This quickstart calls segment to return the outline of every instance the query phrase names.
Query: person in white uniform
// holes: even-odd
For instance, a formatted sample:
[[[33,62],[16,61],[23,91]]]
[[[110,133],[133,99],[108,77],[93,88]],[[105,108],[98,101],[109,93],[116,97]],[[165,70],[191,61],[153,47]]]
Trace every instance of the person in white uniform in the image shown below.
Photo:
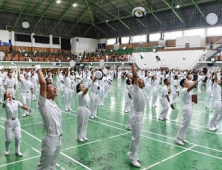
[[[30,79],[33,85],[33,91],[32,100],[37,101],[37,91],[39,82],[38,81],[38,75],[35,75],[37,74],[33,71],[32,70],[31,78]]]
[[[96,80],[95,76],[92,75],[91,78],[91,83],[89,83],[89,86],[91,90],[90,97],[90,105],[91,117],[92,119],[97,118],[97,113],[98,103],[99,99],[98,98],[99,86],[97,81]]]
[[[39,80],[40,86],[40,92],[38,104],[38,108],[43,120],[44,125],[46,133],[42,141],[41,150],[41,154],[40,161],[37,166],[36,170],[55,170],[56,168],[56,164],[58,160],[60,153],[61,144],[62,128],[62,120],[61,111],[60,109],[54,101],[57,95],[57,91],[53,84],[47,84],[44,78],[44,76],[40,68],[41,68],[40,65],[35,65],[35,69],[37,72]]]
[[[85,88],[83,84],[79,83],[78,85],[77,83],[76,89],[78,100],[79,105],[77,111],[77,137],[79,142],[88,141],[87,136],[86,138],[87,131],[88,119],[90,112],[89,107],[88,109],[89,103],[88,88]]]
[[[19,107],[23,109],[23,110],[27,110],[30,113],[34,111],[30,108],[29,108],[13,98],[12,94],[9,92],[5,92],[4,96],[4,100],[3,107],[5,108],[6,112],[5,131],[5,146],[6,148],[4,153],[6,157],[7,156],[9,155],[10,145],[14,133],[15,141],[15,152],[16,156],[22,156],[22,153],[20,152],[21,142],[21,126],[18,117],[18,109]]]
[[[14,78],[12,78],[12,70],[9,70],[8,72],[8,76],[4,82],[5,90],[11,93],[14,99],[15,95],[16,87],[16,82]]]
[[[157,77],[155,74],[153,77],[152,75],[152,88],[153,86],[152,93],[152,104],[151,102],[152,106],[153,107],[155,108],[156,107],[156,103],[158,92],[158,85],[159,87]]]
[[[3,78],[4,77],[0,76],[0,104],[4,103],[3,102]]]
[[[212,74],[208,75],[206,83],[207,95],[205,106],[208,110],[210,107],[212,95],[212,82],[211,75]]]
[[[197,87],[199,93],[200,92],[201,92],[203,82],[204,76],[202,71],[199,75],[198,73],[198,89]]]
[[[65,74],[64,83],[64,87],[65,103],[65,111],[72,111],[71,107],[72,95],[73,94],[72,85],[70,78],[68,74],[69,74],[69,71],[66,71]]]
[[[169,98],[170,91],[169,87],[170,83],[169,79],[165,79],[164,82],[165,85],[163,86],[160,97],[160,104],[162,105],[162,109],[159,116],[158,120],[164,121],[167,120],[167,116],[169,108],[170,99]]]
[[[132,137],[131,141],[130,150],[128,153],[128,154],[130,158],[130,162],[133,166],[138,167],[140,167],[140,162],[139,164],[138,159],[137,155],[138,155],[139,144],[142,128],[142,123],[144,115],[145,107],[146,104],[145,103],[146,99],[144,93],[143,94],[143,89],[145,86],[145,84],[143,80],[139,78],[138,77],[135,66],[133,63],[131,65],[132,69],[134,85],[133,90],[134,93],[133,94],[134,112],[132,116],[131,117],[131,123]]]
[[[218,129],[217,125],[219,124],[222,118],[222,114],[221,97],[221,85],[220,87],[221,82],[219,78],[218,77],[218,72],[215,72],[214,77],[215,75],[215,79],[213,84],[213,88],[214,104],[214,113],[211,119],[210,120],[208,129],[211,131],[217,131]]]
[[[131,79],[131,74],[130,73],[126,73],[126,76],[127,80],[126,78],[125,92],[125,101],[124,112],[128,113],[130,111],[131,103],[132,99],[128,96],[130,96],[128,92],[129,92],[129,88],[128,90],[129,84],[126,84],[130,81],[128,80]]]
[[[175,142],[180,145],[184,145],[184,143],[188,143],[187,139],[186,141],[185,139],[188,127],[191,120],[193,110],[192,109],[192,103],[191,94],[189,92],[197,85],[198,81],[195,81],[190,87],[188,80],[184,79],[183,78],[180,82],[180,85],[184,88],[181,91],[181,97],[184,104],[182,111],[183,115],[183,119],[182,124],[179,129],[177,135],[175,139]]]
[[[175,75],[174,77],[172,89],[172,104],[178,103],[177,102],[177,97],[179,94],[179,88],[178,75]]]
[[[33,95],[33,85],[31,81],[29,79],[28,73],[24,73],[24,79],[22,79],[20,78],[20,74],[18,70],[18,80],[21,84],[21,97],[23,105],[25,105],[29,107],[31,107],[31,92]],[[31,116],[30,115],[26,110],[23,110],[23,117],[27,116]]]

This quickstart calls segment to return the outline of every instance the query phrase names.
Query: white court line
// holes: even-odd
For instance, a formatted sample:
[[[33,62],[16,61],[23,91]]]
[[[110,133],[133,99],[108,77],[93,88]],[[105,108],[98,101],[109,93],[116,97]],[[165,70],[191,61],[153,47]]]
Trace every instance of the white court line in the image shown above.
[[[181,146],[180,146],[176,144],[171,143],[162,141],[157,139],[153,138],[143,135],[141,135],[142,137],[149,138],[149,139],[157,141],[163,143],[174,146],[179,148],[186,149],[188,148]],[[210,157],[216,158],[222,160],[222,158],[208,154],[205,154],[205,153],[190,149],[190,151],[200,153],[198,154],[206,155]],[[112,126],[111,126],[107,124],[95,121],[91,119],[88,120],[91,121],[101,124],[102,124],[106,126],[107,126],[117,129],[122,130],[127,132],[129,130],[122,129]],[[200,146],[201,148],[201,145],[189,143],[190,144],[194,145],[195,146]],[[74,115],[72,116],[78,116],[76,115],[72,114]]]
[[[199,147],[211,150],[219,152],[222,152],[221,150],[219,150],[212,148],[204,146],[194,143],[189,142],[189,144],[195,145]],[[159,136],[174,140],[175,138],[163,135],[149,131],[145,130],[141,130],[144,132],[145,132]],[[123,124],[116,122],[106,119],[99,117],[99,119],[110,122],[121,125],[125,127],[127,125]]]
[[[165,122],[150,118],[146,116],[143,117],[150,120],[152,120],[162,123],[169,124],[177,126],[181,127],[180,126],[182,125],[178,125],[174,123],[172,123],[167,121]],[[215,132],[207,131],[209,130],[204,130],[192,127],[188,127],[188,128],[197,130],[198,131],[202,131],[207,133],[211,133],[215,134]],[[198,127],[204,127],[206,126],[201,126],[193,124],[190,124]],[[182,123],[182,121],[174,120],[174,122]],[[109,110],[111,109],[107,109],[105,106],[105,108],[103,107],[99,107],[102,109]],[[118,110],[112,109],[113,110],[117,112],[120,112]]]
[[[125,133],[113,136],[105,138],[105,139],[101,139],[94,141],[85,143],[85,144],[78,145],[71,147],[60,150],[63,151],[75,148],[87,145],[94,143],[95,143],[106,140],[107,139],[111,139],[114,138],[128,134],[132,133],[130,132],[126,132],[128,133]]]
[[[74,162],[85,168],[89,170],[92,170],[90,168],[79,162],[65,154],[61,152],[59,153],[61,154]],[[40,142],[43,142],[41,140],[31,134],[26,131],[22,129],[20,130],[25,133],[35,139]]]
[[[182,151],[169,157],[158,162],[149,166],[149,167],[142,169],[144,170],[149,169],[164,162],[177,156],[181,154],[190,150],[195,147],[195,145]]]
[[[33,157],[32,157],[25,159],[24,159],[17,161],[5,164],[0,165],[0,167],[2,167],[14,164],[26,161],[34,159],[40,157],[40,155],[37,156]]]

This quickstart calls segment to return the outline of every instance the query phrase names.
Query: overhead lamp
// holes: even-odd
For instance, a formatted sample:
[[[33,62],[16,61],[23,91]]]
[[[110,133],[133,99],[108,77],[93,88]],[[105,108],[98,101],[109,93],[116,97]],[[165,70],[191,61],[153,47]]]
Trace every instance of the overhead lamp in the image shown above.
[[[71,6],[76,7],[77,5],[77,3],[75,3]]]
[[[57,5],[58,4],[61,3],[61,0],[56,0]]]
[[[176,5],[176,8],[180,8],[180,5]]]

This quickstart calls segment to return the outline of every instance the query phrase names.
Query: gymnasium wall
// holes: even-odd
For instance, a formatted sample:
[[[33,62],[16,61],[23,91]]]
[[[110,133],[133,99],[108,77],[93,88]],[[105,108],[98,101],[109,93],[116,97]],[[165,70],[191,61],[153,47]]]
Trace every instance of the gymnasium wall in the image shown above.
[[[176,47],[179,48],[186,48],[186,43],[190,44],[189,45],[189,47],[205,47],[206,45],[206,37],[198,35],[196,36],[185,36],[176,38]]]
[[[202,56],[203,52],[203,50],[190,50],[188,51],[161,51],[156,53],[152,52],[147,52],[143,54],[145,54],[145,58],[141,59],[140,54],[141,53],[133,53],[133,55],[136,59],[136,61],[137,65],[141,68],[154,68],[167,67],[171,69],[174,68],[184,69],[188,69],[196,60]],[[158,57],[162,60],[158,62],[156,59],[156,56],[160,56]]]
[[[3,42],[7,42],[8,44],[10,37],[10,35],[8,34],[10,34],[8,30],[0,30],[0,41]]]
[[[93,52],[97,50],[95,49],[98,49],[99,40],[98,39],[82,38],[74,37],[76,38],[72,38],[71,41],[71,52],[74,53],[83,53],[84,51],[89,52]]]

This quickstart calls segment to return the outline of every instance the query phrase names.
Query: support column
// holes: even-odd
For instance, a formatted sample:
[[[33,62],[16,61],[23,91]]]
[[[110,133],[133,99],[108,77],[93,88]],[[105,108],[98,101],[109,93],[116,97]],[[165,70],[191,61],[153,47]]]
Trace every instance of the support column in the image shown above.
[[[35,33],[32,33],[31,36],[31,51],[36,51],[35,44]]]
[[[50,51],[52,54],[53,50],[53,35],[49,35],[49,43]]]

